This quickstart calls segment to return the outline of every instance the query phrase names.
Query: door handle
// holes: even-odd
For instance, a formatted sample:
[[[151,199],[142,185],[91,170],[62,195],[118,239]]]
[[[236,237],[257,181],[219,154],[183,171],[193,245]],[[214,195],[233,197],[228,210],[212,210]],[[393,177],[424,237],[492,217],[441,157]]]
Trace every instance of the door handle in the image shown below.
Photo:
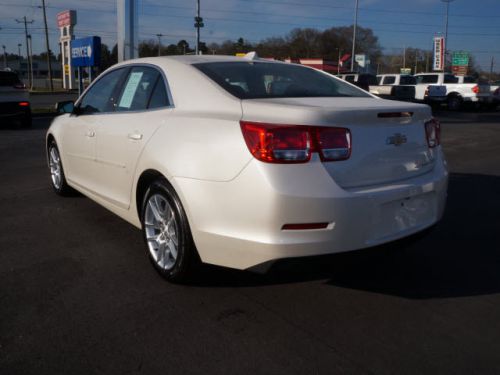
[[[129,135],[128,133],[128,138],[132,140],[141,140],[143,136],[142,134],[136,133],[130,133]]]
[[[85,133],[86,137],[90,137],[90,138],[95,136],[95,132],[93,131],[89,131]]]

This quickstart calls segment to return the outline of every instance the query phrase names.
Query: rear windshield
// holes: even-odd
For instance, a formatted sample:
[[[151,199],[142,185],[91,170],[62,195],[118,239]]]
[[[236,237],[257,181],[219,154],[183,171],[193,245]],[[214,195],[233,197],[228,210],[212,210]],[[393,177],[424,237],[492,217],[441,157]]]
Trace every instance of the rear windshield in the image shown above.
[[[17,84],[21,83],[16,73],[0,71],[0,86],[7,86],[11,87]]]
[[[214,63],[202,63],[193,65],[231,94],[241,99],[280,98],[305,97],[372,97],[362,91],[345,83],[340,80],[316,70],[298,65],[261,62],[218,62]]]
[[[417,81],[415,77],[413,76],[401,76],[400,79],[400,85],[416,85],[417,83]]]

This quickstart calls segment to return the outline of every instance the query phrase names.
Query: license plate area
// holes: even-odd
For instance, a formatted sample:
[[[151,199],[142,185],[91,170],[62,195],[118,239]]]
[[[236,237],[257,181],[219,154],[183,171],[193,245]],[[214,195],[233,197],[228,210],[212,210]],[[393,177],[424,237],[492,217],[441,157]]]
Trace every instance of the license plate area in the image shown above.
[[[409,232],[413,229],[417,229],[432,224],[437,219],[437,198],[435,192],[427,193],[388,202],[380,205],[379,209],[374,221],[373,232],[371,238],[378,239],[386,237],[395,236],[400,233]]]

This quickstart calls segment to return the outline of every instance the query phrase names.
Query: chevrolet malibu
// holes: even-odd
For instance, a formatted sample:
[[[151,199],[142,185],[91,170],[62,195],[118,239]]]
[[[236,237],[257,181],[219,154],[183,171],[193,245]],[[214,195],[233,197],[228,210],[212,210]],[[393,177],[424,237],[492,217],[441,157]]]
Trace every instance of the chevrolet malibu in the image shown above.
[[[186,56],[137,59],[118,64],[101,74],[76,102],[59,103],[60,112],[66,112],[54,120],[47,133],[47,152],[52,184],[56,193],[66,195],[75,189],[142,230],[146,251],[154,267],[169,281],[184,281],[197,261],[240,269],[247,269],[282,258],[334,253],[369,247],[402,238],[432,226],[442,217],[446,198],[448,174],[440,142],[440,124],[432,117],[429,106],[383,100],[321,71],[298,65],[264,60],[251,53],[245,57],[213,56]]]

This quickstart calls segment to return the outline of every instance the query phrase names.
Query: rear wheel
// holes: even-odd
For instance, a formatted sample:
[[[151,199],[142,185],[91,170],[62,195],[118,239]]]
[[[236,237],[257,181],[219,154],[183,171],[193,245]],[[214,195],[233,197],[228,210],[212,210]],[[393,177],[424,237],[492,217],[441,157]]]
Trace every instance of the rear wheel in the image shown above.
[[[60,195],[65,196],[69,195],[73,193],[73,189],[68,185],[66,181],[61,159],[56,143],[53,140],[49,145],[48,150],[48,154],[49,164],[52,186],[55,192]]]
[[[462,99],[458,96],[449,96],[447,100],[447,105],[448,109],[452,111],[456,111],[460,109],[462,105]]]
[[[141,213],[142,229],[147,248],[148,257],[157,271],[166,279],[173,282],[183,282],[187,280],[196,260],[196,251],[185,212],[176,193],[165,180],[159,179],[151,185],[144,196]]]

